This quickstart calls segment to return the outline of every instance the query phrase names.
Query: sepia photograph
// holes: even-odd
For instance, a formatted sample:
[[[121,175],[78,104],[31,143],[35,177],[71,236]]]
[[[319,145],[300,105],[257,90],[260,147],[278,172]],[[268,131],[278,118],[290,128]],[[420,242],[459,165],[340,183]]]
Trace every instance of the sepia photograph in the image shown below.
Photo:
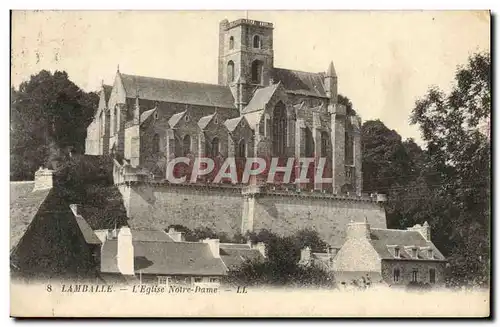
[[[491,12],[487,10],[439,11],[172,11],[11,10],[10,19],[10,317],[330,317],[334,318],[429,317],[490,318],[492,185],[491,172]]]

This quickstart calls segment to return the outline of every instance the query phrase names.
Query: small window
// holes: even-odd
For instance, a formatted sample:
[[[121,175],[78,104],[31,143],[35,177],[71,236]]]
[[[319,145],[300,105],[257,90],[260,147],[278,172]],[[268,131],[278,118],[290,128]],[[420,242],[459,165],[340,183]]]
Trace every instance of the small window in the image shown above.
[[[210,283],[219,283],[219,278],[211,278],[209,279]]]
[[[170,283],[170,278],[165,276],[158,276],[158,284],[161,285],[168,285],[169,281]]]
[[[396,247],[394,250],[394,255],[396,258],[400,258],[400,249]]]
[[[217,116],[214,118],[214,124],[216,124],[216,126],[219,122]]]
[[[399,282],[400,278],[400,269],[398,268],[394,268],[393,274],[393,278],[394,282]]]
[[[432,249],[429,249],[428,252],[428,257],[429,259],[433,259],[433,253]]]
[[[418,280],[418,271],[417,269],[413,269],[412,274],[412,282],[417,282]]]
[[[261,39],[259,35],[255,35],[253,38],[253,48],[259,48],[260,50],[261,46]]]
[[[216,137],[214,137],[211,142],[211,148],[212,152],[211,154],[213,158],[217,157],[219,153],[219,139]]]
[[[234,81],[234,63],[233,61],[229,61],[227,67],[227,82],[229,83]]]
[[[229,49],[233,49],[234,47],[234,38],[232,35],[229,39]]]
[[[156,111],[154,115],[154,119],[157,120],[159,116],[158,111]]]
[[[434,268],[430,268],[432,269],[429,269],[429,282],[433,284],[434,283],[436,282],[436,272]]]
[[[412,251],[412,256],[413,258],[417,258],[418,256],[418,252],[416,248],[413,248]]]
[[[184,117],[185,121],[188,122],[189,122],[190,118],[188,114],[187,113]]]
[[[195,283],[201,283],[202,281],[202,277],[195,277],[194,280]]]

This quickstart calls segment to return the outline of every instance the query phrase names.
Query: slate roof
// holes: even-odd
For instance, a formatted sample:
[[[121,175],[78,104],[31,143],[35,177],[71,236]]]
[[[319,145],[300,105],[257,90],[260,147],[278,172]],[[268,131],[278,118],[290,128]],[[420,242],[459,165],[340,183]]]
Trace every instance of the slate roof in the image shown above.
[[[109,85],[103,85],[103,87],[105,98],[106,106],[108,102],[111,94],[112,90],[113,87]]]
[[[208,244],[204,243],[180,242],[148,241],[133,241],[134,251],[134,264],[136,273],[142,272],[144,274],[171,275],[217,276],[226,275],[226,269],[221,259],[213,257]],[[106,273],[119,273],[116,263],[117,247],[117,240],[107,240],[102,247],[101,264],[101,272]]]
[[[10,203],[13,203],[19,197],[23,195],[25,195],[29,193],[34,189],[34,185],[35,185],[34,181],[18,181],[14,182],[10,182]]]
[[[85,219],[80,215],[75,215],[75,219],[84,237],[87,244],[101,244],[101,240],[99,239]]]
[[[279,68],[274,68],[271,72],[271,77],[276,81],[281,81],[286,91],[292,93],[309,96],[313,96],[327,98],[324,86],[324,73],[315,73],[298,71]]]
[[[156,101],[208,106],[226,108],[235,108],[233,97],[229,87],[215,84],[210,84],[182,81],[123,74],[120,73],[127,98],[134,98],[139,94],[139,98]]]
[[[147,242],[145,241],[154,242],[174,242],[174,241],[166,232],[159,230],[137,230],[135,229],[130,232],[132,232],[132,236],[133,242]]]
[[[231,270],[238,269],[243,263],[247,261],[252,261],[261,262],[265,259],[260,252],[256,249],[252,249],[249,245],[245,244],[236,244],[220,243],[220,255],[222,260],[228,269]]]
[[[198,125],[202,130],[205,129],[208,124],[209,124],[213,117],[214,117],[215,113],[207,116],[205,116],[199,119],[198,124]]]
[[[45,190],[40,190],[23,194],[18,197],[14,201],[10,203],[10,248],[11,252],[15,248],[42,206],[52,189],[47,189]]]
[[[155,108],[142,112],[140,116],[140,121],[141,125],[143,123],[156,112],[157,109]]]
[[[264,109],[266,104],[267,104],[279,86],[279,83],[262,88],[256,90],[247,106],[243,109],[242,113],[248,113]]]
[[[426,248],[428,247],[433,250],[434,260],[446,260],[442,254],[435,246],[432,242],[428,242],[419,232],[415,231],[391,229],[385,229],[371,228],[370,235],[370,242],[382,260],[383,259],[406,260],[414,260],[409,253],[405,250],[404,246],[415,246],[419,247],[418,256],[418,260],[428,260],[427,254],[424,253],[420,248]],[[400,259],[394,257],[394,256],[389,250],[388,246],[392,246],[395,245],[400,247]]]
[[[263,113],[263,111],[256,111],[250,113],[244,114],[244,116],[252,129],[255,130],[256,126],[259,122]]]

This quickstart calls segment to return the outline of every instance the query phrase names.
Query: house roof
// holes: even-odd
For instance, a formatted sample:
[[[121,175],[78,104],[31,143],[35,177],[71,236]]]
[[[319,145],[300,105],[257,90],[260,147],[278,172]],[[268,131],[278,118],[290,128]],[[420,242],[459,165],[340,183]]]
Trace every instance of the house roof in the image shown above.
[[[286,91],[292,93],[309,96],[313,96],[327,98],[324,86],[324,73],[315,73],[298,71],[279,68],[274,68],[271,73],[272,78],[276,81],[281,81]]]
[[[213,257],[208,244],[204,243],[178,242],[152,241],[133,241],[134,251],[134,266],[136,273],[166,275],[200,275],[217,276],[226,274],[226,269],[221,259]],[[101,272],[106,273],[120,273],[116,265],[117,245],[117,240],[108,240],[103,244],[101,259]]]
[[[279,86],[279,83],[262,88],[256,90],[247,106],[243,109],[242,113],[248,113],[264,109],[266,104],[267,104]]]
[[[97,236],[85,219],[80,215],[75,215],[75,219],[84,237],[87,244],[101,244],[101,241]]]
[[[140,116],[140,121],[141,125],[143,123],[156,112],[157,109],[155,108],[142,112]]]
[[[39,211],[52,189],[47,189],[45,190],[40,190],[23,194],[17,197],[14,201],[10,203],[10,250],[16,247],[20,240]]]
[[[439,260],[445,260],[445,258],[432,242],[427,241],[419,232],[407,230],[385,229],[371,228],[370,233],[370,242],[382,260],[383,259],[408,260],[414,260],[409,253],[405,250],[405,246],[415,246],[419,248],[418,253],[418,259],[428,259],[426,255],[421,248],[429,248],[433,250],[434,259]],[[389,251],[389,247],[395,245],[400,248],[400,259],[394,257],[394,255]]]
[[[206,127],[210,122],[215,115],[215,113],[212,114],[207,116],[205,116],[199,119],[198,124],[198,125],[202,130],[206,128]]]
[[[260,121],[262,115],[264,111],[256,111],[250,113],[244,114],[244,116],[247,121],[252,129],[255,130],[255,129],[257,125]]]
[[[263,262],[264,258],[259,250],[251,248],[248,244],[230,244],[226,243],[224,244],[220,244],[220,255],[222,260],[226,266],[229,270],[233,270],[239,268],[244,262],[248,261],[252,261]]]
[[[16,201],[16,199],[22,195],[25,195],[29,193],[34,189],[34,185],[35,185],[34,181],[17,181],[15,182],[10,182],[10,203],[12,203]]]
[[[178,103],[226,108],[235,108],[234,99],[229,87],[215,84],[210,84],[182,81],[141,76],[124,74],[120,74],[126,94],[127,98],[134,98],[138,95],[142,99],[165,102]]]
[[[133,242],[174,242],[174,241],[165,231],[159,230],[137,230],[135,229],[130,232],[132,232],[132,236]]]

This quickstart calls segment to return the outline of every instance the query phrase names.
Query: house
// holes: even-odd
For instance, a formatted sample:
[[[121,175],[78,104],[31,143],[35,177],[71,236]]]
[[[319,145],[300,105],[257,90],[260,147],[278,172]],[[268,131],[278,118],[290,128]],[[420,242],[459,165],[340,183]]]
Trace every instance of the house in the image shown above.
[[[260,263],[264,261],[266,257],[266,248],[264,243],[260,242],[254,245],[250,241],[246,244],[224,243],[220,243],[220,256],[229,271],[233,271],[237,270],[246,262],[254,262]]]
[[[442,285],[445,281],[445,269],[447,260],[431,241],[431,230],[427,221],[422,225],[418,224],[406,230],[379,228],[370,228],[369,223],[365,222],[350,222],[347,227],[345,242],[336,255],[333,261],[333,270],[338,284],[350,284],[354,281],[367,280],[372,283],[383,283],[394,286],[403,286],[413,283],[436,285]]]

